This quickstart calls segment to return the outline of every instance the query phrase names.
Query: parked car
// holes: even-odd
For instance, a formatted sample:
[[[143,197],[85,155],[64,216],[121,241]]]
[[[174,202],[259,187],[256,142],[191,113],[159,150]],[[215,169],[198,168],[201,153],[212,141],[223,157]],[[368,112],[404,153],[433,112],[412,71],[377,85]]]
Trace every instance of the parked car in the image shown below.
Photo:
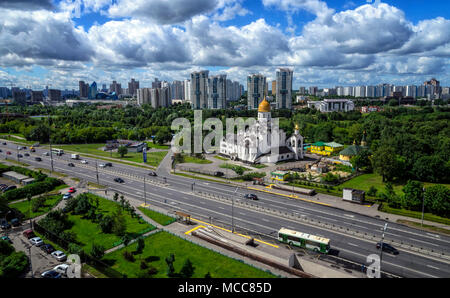
[[[9,186],[5,184],[0,184],[0,190],[2,190],[6,188],[7,187]]]
[[[35,157],[35,161],[38,161],[39,162],[43,160],[39,157]]]
[[[31,155],[28,153],[24,153],[24,157],[25,156],[29,157]]]
[[[86,160],[82,160],[81,163],[84,164],[88,164],[88,161]]]
[[[27,238],[28,239],[36,237],[33,231],[34,230],[28,229],[24,231],[23,232],[23,236]]]
[[[68,193],[72,193],[76,192],[76,191],[74,187],[70,187],[68,191]]]
[[[5,142],[3,142],[2,145],[7,145],[7,143]]]
[[[4,152],[1,150],[0,148],[0,152]]]
[[[115,178],[114,181],[118,183],[124,183],[124,180],[121,178]]]
[[[6,241],[12,244],[12,240],[7,236],[2,236],[1,239],[2,240]]]
[[[41,277],[44,278],[61,278],[62,274],[54,270],[48,270],[50,271],[46,271],[41,274]]]
[[[102,163],[103,164],[99,164],[100,169],[101,168],[105,168],[106,166],[106,165]]]
[[[70,167],[74,167],[76,166],[72,163],[68,163],[68,166]]]
[[[63,199],[66,200],[72,198],[72,195],[69,193],[67,193],[63,195]]]
[[[55,251],[54,247],[50,244],[45,244],[41,246],[41,249],[47,253],[48,254],[49,254]]]
[[[63,275],[67,275],[67,270],[69,267],[69,265],[67,264],[60,264],[53,268],[53,270]]]
[[[68,258],[67,257],[62,251],[55,251],[50,254],[59,261],[63,262],[64,261]]]
[[[44,244],[43,240],[39,237],[33,237],[35,238],[31,238],[30,241],[31,244],[36,246],[38,247]]]
[[[19,219],[17,218],[13,218],[11,221],[11,225],[15,227],[20,226],[20,224],[21,224]]]
[[[33,149],[30,149],[30,152],[35,152],[35,151],[34,147]]]
[[[254,194],[248,194],[244,195],[244,198],[247,199],[254,200],[258,200],[258,197]]]
[[[12,153],[9,151],[6,152],[7,155],[11,155]]]
[[[154,172],[152,171],[147,174],[150,176],[156,176],[158,175]]]
[[[49,152],[44,152],[43,155],[45,156],[49,156]]]
[[[8,220],[3,219],[0,225],[0,226],[2,230],[6,230],[11,228],[11,225],[6,221]]]
[[[112,167],[112,163],[105,163],[105,166],[108,167]]]
[[[399,251],[397,249],[386,243],[383,243],[383,247],[382,250],[386,252],[390,253],[394,255],[398,255],[399,253]],[[376,245],[376,248],[380,250],[381,244],[379,241]]]
[[[213,176],[220,177],[224,176],[224,173],[219,171],[217,171],[213,174],[215,175]]]
[[[17,154],[18,159],[19,158],[23,158],[23,155],[21,154]]]
[[[18,187],[14,185],[10,185],[12,186],[9,186],[4,189],[3,188],[3,192],[6,192],[17,188]]]

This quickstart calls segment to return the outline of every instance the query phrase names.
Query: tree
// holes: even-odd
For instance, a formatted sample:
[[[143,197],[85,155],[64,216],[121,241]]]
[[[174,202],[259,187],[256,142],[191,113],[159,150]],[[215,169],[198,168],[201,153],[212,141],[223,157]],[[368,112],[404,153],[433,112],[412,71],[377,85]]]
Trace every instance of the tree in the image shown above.
[[[404,174],[404,166],[405,162],[404,158],[396,154],[395,149],[391,146],[385,145],[381,145],[375,152],[373,156],[372,162],[372,166],[375,172],[381,175],[383,182],[391,181],[395,178],[401,178]]]
[[[140,254],[142,253],[145,247],[145,242],[143,238],[141,237],[140,236],[137,240],[137,247],[136,251]]]
[[[122,237],[122,241],[124,245],[125,249],[126,250],[129,243],[130,243],[132,239],[131,239],[130,235],[126,234]]]
[[[369,150],[361,150],[358,155],[355,156],[351,159],[352,167],[358,170],[362,170],[366,172],[372,172],[371,154]]]
[[[388,182],[385,186],[385,189],[384,193],[383,193],[379,196],[386,201],[387,201],[388,205],[393,208],[400,208],[401,206],[401,201],[397,194],[394,191],[392,183]]]
[[[96,259],[101,259],[104,255],[105,248],[101,245],[99,244],[93,243],[91,247],[91,250],[90,255]]]
[[[421,182],[417,181],[409,180],[405,186],[403,187],[404,197],[403,195],[402,206],[403,208],[416,211],[420,211],[422,207],[423,199],[423,185]]]
[[[114,221],[114,219],[112,216],[108,215],[104,216],[102,216],[104,217],[100,220],[99,225],[103,233],[111,233]]]
[[[167,256],[165,259],[167,266],[168,264],[167,275],[169,277],[174,277],[175,275],[175,270],[173,264],[175,260],[175,257],[173,253],[171,253],[168,258]]]
[[[113,216],[114,219],[112,227],[112,231],[115,235],[120,236],[124,236],[126,232],[126,221],[123,214],[122,215],[122,210],[119,208],[117,208],[117,209]]]
[[[128,152],[128,151],[127,147],[123,146],[121,146],[118,148],[118,152],[121,158],[123,158]]]
[[[427,187],[425,193],[425,207],[427,211],[437,215],[442,216],[448,218],[450,217],[450,190],[448,187],[441,185],[434,185],[436,186]]]
[[[115,195],[113,197],[114,201],[116,201],[117,202],[119,198],[119,194],[117,192],[113,194]]]
[[[195,268],[194,267],[192,263],[189,258],[185,261],[185,262],[180,272],[180,276],[183,278],[190,278],[193,276]]]

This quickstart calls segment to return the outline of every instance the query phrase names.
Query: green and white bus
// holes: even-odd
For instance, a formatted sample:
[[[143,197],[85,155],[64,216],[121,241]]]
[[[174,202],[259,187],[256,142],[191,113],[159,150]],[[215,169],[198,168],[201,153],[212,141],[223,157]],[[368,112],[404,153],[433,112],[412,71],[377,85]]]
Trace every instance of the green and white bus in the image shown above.
[[[330,239],[325,238],[295,231],[284,228],[281,228],[278,233],[278,241],[288,244],[292,246],[295,246],[312,250],[316,252],[320,252],[326,254],[330,251]]]

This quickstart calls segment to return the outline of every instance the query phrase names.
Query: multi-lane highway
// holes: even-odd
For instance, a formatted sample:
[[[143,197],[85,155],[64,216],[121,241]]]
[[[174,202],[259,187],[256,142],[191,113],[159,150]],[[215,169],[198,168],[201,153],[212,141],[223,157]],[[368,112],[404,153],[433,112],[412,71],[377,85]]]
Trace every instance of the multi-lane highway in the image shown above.
[[[97,171],[100,184],[138,199],[144,200],[144,177],[147,202],[169,209],[188,212],[194,217],[206,220],[234,226],[258,234],[275,239],[277,230],[283,227],[329,238],[335,255],[365,265],[367,256],[380,253],[375,247],[376,241],[367,239],[307,222],[243,206],[239,201],[244,202],[243,195],[252,191],[226,184],[196,180],[168,174],[168,159],[164,160],[158,171],[158,177],[148,176],[149,170],[113,162],[113,167],[103,168],[96,167],[95,163],[105,163],[93,158],[80,157],[89,163],[85,164],[70,159],[70,153],[59,156],[53,155],[53,166],[55,171],[62,172],[87,181],[97,182]],[[381,237],[385,221],[356,213],[298,200],[294,200],[267,193],[257,193],[259,201],[253,203],[265,208],[291,214],[323,223],[333,224],[347,229]],[[399,248],[400,254],[394,256],[383,252],[382,270],[402,277],[450,277],[450,263],[449,259],[421,253],[414,250],[407,249],[405,245]],[[450,237],[419,230],[389,222],[385,236],[386,240],[420,247],[424,250],[443,253],[450,256]],[[51,165],[49,156],[42,155],[49,149],[39,148],[33,154],[26,150],[19,151],[23,155],[26,151],[30,156],[24,156],[20,160],[36,167],[49,169]],[[0,144],[0,159],[6,158],[17,160],[17,145],[8,141],[6,146]],[[201,196],[198,192],[235,199],[235,205],[229,201],[221,201]],[[113,182],[116,177],[121,177],[126,183]],[[38,156],[43,159],[40,163],[34,159]],[[75,167],[68,167],[69,162],[75,163]],[[6,151],[10,151],[12,155],[5,155]]]

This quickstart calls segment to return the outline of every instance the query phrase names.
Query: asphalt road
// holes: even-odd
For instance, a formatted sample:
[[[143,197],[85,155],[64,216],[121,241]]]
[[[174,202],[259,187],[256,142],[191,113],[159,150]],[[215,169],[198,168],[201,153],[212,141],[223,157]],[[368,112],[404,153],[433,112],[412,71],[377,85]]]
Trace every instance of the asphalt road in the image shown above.
[[[332,254],[357,263],[366,264],[366,257],[371,254],[380,254],[373,241],[357,238],[351,235],[300,222],[283,217],[246,208],[220,201],[207,199],[191,192],[193,186],[195,190],[245,201],[243,195],[252,191],[234,187],[220,183],[200,181],[178,176],[169,175],[164,164],[158,170],[158,177],[148,177],[149,170],[113,162],[113,167],[105,168],[98,168],[99,184],[144,201],[144,186],[143,177],[146,176],[146,201],[171,210],[184,211],[199,219],[230,225],[240,228],[275,239],[277,231],[282,227],[325,237],[331,239]],[[297,200],[292,200],[267,193],[257,193],[260,200],[254,203],[264,207],[292,213],[322,222],[326,222],[348,228],[381,236],[385,221],[352,212]],[[450,277],[450,266],[448,261],[399,248],[400,254],[396,256],[383,252],[382,270],[404,277]],[[386,240],[400,241],[430,250],[438,251],[450,254],[450,237],[426,232],[390,222],[385,235]],[[81,157],[89,162],[85,165],[70,159],[70,153],[59,157],[53,155],[54,170],[88,181],[96,182],[96,170],[95,163],[105,163],[104,161]],[[23,156],[20,160],[36,167],[50,169],[50,157],[41,155],[49,149],[38,149],[28,157]],[[0,158],[17,159],[17,145],[8,142],[7,146],[0,145]],[[152,181],[167,182],[168,186],[155,185]],[[121,177],[126,182],[122,184],[113,181],[117,177]],[[39,163],[33,159],[38,155],[43,160]],[[67,167],[69,162],[75,163],[75,167]],[[30,150],[20,150],[22,155]],[[12,154],[7,156],[5,152],[9,150]]]

